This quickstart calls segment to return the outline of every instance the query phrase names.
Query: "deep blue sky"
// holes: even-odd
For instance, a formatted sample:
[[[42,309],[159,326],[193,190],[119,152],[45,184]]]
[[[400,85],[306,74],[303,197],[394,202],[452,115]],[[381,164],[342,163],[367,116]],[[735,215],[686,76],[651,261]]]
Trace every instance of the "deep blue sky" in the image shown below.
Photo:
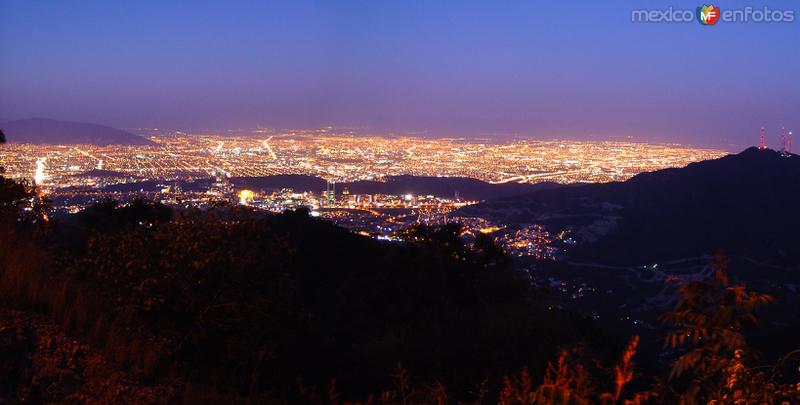
[[[614,1],[559,2],[521,1],[302,1],[117,1],[64,1],[0,0],[0,121],[36,116],[101,123],[119,127],[229,128],[260,125],[277,127],[364,126],[375,129],[416,130],[474,135],[490,132],[517,133],[547,138],[566,137],[629,136],[735,148],[756,142],[759,127],[765,124],[775,146],[779,124],[800,131],[800,22],[777,24],[651,24],[630,23],[632,8],[695,8],[700,2]],[[770,8],[794,8],[800,19],[797,2],[767,2]],[[763,2],[715,2],[729,9]]]

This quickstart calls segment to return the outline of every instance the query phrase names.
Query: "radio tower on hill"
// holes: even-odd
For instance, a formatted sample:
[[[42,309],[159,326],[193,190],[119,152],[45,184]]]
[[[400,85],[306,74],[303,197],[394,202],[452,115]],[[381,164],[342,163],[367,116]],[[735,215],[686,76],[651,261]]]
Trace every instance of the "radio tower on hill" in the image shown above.
[[[781,129],[781,152],[786,153],[787,149],[787,139],[785,131],[785,127],[782,126]]]
[[[787,143],[787,153],[792,153],[792,135],[793,137],[792,131],[790,131],[788,132]]]
[[[766,149],[765,142],[765,131],[764,127],[761,127],[760,136],[759,146],[759,150],[763,150]]]

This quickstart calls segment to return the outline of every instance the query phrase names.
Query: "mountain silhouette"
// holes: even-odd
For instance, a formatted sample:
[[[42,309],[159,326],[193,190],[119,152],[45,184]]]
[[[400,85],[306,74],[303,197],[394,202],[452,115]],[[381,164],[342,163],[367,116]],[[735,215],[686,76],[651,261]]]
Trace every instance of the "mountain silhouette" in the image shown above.
[[[531,194],[500,199],[464,209],[463,213],[484,215],[509,223],[541,223],[556,229],[572,229],[579,243],[569,254],[586,260],[638,264],[705,254],[713,254],[720,250],[726,253],[773,261],[800,263],[800,218],[795,211],[800,205],[800,157],[769,150],[750,149],[717,159],[693,163],[683,168],[668,169],[640,174],[624,182],[593,184],[539,191]]]
[[[475,179],[462,177],[438,177],[402,175],[386,177],[385,181],[364,180],[360,181],[339,183],[335,184],[337,195],[346,189],[352,194],[387,194],[396,195],[409,194],[453,198],[457,193],[462,199],[473,200],[480,200],[524,194],[543,189],[558,187],[555,183],[524,184],[518,183],[512,183],[494,184]],[[317,177],[305,175],[274,175],[262,177],[239,177],[231,178],[231,182],[238,188],[249,188],[263,190],[273,190],[283,188],[291,188],[297,192],[307,191],[312,192],[318,192],[327,189],[325,180]]]
[[[7,122],[0,124],[0,128],[5,132],[8,142],[17,143],[44,144],[88,144],[100,146],[115,145],[154,145],[156,144],[144,138],[125,131],[97,124],[63,121],[40,118],[32,118]]]

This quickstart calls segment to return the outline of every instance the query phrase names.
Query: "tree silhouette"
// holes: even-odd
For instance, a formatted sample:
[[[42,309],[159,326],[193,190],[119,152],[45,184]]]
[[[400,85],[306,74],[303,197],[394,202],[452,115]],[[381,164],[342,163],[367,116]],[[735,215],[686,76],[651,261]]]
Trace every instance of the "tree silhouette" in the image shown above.
[[[402,231],[400,236],[405,240],[415,244],[441,251],[441,252],[455,260],[464,260],[469,252],[461,238],[462,228],[460,224],[451,223],[440,226],[429,226],[420,224],[406,229]]]
[[[756,309],[774,300],[771,296],[747,291],[745,285],[731,285],[727,273],[729,261],[721,255],[717,255],[712,262],[713,275],[707,280],[692,281],[681,284],[678,289],[679,297],[675,309],[662,315],[661,320],[673,328],[666,336],[665,347],[687,350],[672,363],[669,379],[675,379],[690,373],[691,378],[686,385],[686,391],[681,395],[683,402],[692,403],[701,399],[702,393],[713,392],[720,381],[724,371],[744,354],[749,352],[743,330],[758,323]]]

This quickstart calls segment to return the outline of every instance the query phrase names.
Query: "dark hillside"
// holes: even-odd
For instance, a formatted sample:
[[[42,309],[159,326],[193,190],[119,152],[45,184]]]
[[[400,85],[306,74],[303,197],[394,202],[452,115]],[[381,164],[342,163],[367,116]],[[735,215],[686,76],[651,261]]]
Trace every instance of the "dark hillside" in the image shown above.
[[[800,202],[800,157],[793,155],[785,157],[775,151],[750,148],[738,154],[691,164],[684,168],[662,170],[638,175],[625,182],[587,185],[539,191],[528,195],[501,199],[465,209],[465,213],[478,213],[513,222],[536,222],[577,229],[576,235],[585,237],[572,253],[581,259],[630,264],[638,264],[715,253],[719,248],[732,255],[745,255],[762,260],[798,264],[800,259],[800,217],[794,213]]]
[[[526,364],[541,370],[561,345],[602,341],[589,322],[531,303],[527,284],[498,261],[460,246],[457,227],[441,231],[434,241],[424,238],[413,244],[388,244],[358,236],[326,222],[315,220],[302,211],[274,216],[227,208],[204,212],[191,210],[175,213],[160,205],[139,201],[125,207],[106,202],[50,228],[38,236],[3,245],[0,279],[3,305],[46,314],[68,332],[86,339],[114,364],[149,381],[165,384],[176,379],[190,388],[186,395],[257,398],[296,394],[297,381],[324,389],[334,379],[341,394],[361,396],[387,384],[398,360],[422,381],[439,381],[464,393],[484,378],[497,378]],[[598,356],[617,347],[604,341]],[[33,251],[37,260],[25,260]],[[443,250],[440,238],[449,241]]]

